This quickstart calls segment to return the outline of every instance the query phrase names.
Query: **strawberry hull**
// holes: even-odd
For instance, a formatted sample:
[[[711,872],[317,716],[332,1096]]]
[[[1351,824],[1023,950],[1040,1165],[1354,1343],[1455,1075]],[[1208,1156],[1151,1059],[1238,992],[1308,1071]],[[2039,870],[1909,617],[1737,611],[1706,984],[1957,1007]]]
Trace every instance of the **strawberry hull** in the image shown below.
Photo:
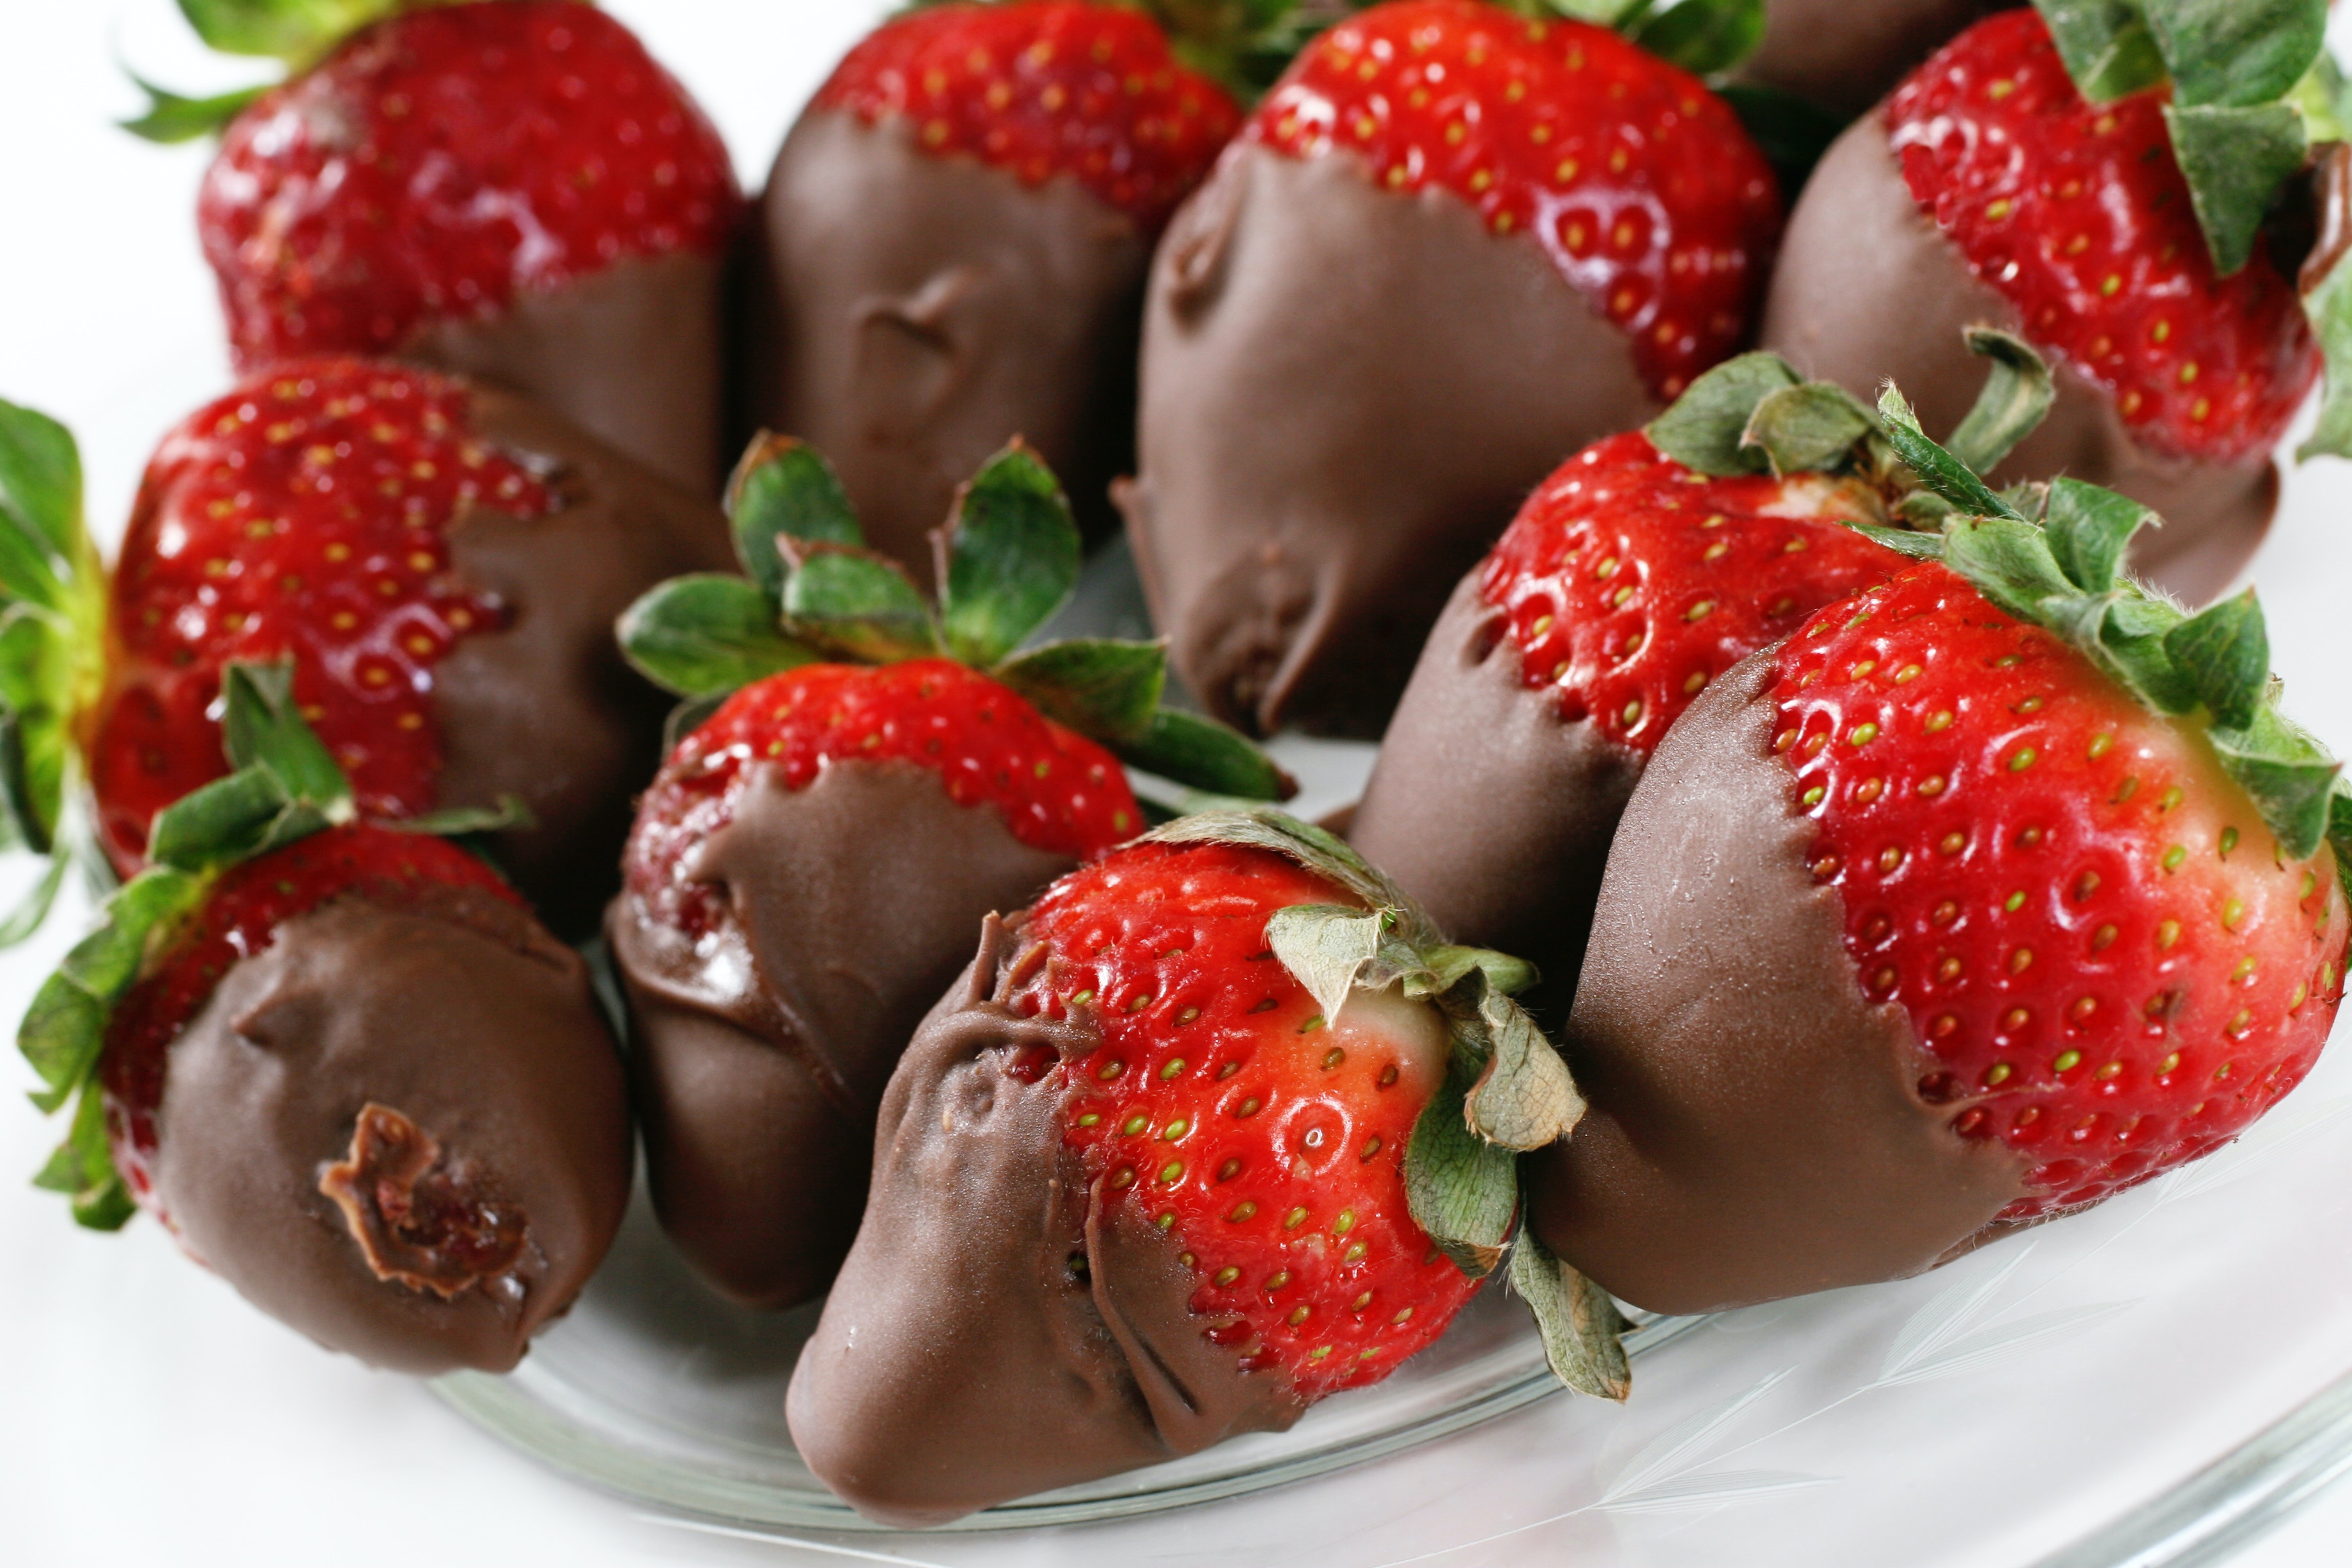
[[[696,1268],[732,1300],[777,1310],[821,1294],[848,1247],[866,1194],[875,1109],[909,1035],[968,958],[971,931],[988,913],[1021,907],[1075,860],[1020,843],[992,806],[956,805],[938,774],[908,763],[834,762],[803,788],[787,791],[772,769],[757,769],[727,825],[699,842],[685,874],[722,902],[727,916],[698,939],[652,915],[634,892],[614,900],[605,928],[630,1006],[635,1080],[654,1199],[664,1227]]]
[[[1922,1052],[1900,1008],[1869,1003],[1841,942],[1843,906],[1807,868],[1812,825],[1790,809],[1787,771],[1772,753],[1774,659],[1768,650],[1713,683],[1666,735],[1627,808],[1602,886],[1564,1044],[1591,1108],[1570,1139],[1528,1160],[1529,1223],[1553,1252],[1625,1301],[1663,1313],[1703,1312],[1923,1272],[1980,1233],[2023,1192],[2030,1161],[1997,1145],[1955,1138],[1948,1109],[1921,1098]]]
[[[1038,1078],[1034,1059],[1085,1056],[1097,1038],[1084,1020],[1024,1017],[1005,1005],[1017,942],[992,920],[971,966],[923,1023],[884,1097],[866,1215],[815,1333],[794,1370],[786,1406],[795,1445],[818,1479],[868,1517],[898,1526],[937,1525],[1002,1500],[1157,1463],[1244,1432],[1286,1428],[1305,1408],[1278,1373],[1244,1372],[1240,1351],[1210,1342],[1187,1304],[1199,1285],[1171,1237],[1116,1202],[1061,1137],[1074,1089],[1059,1072]]]
[[[1940,45],[1985,15],[2008,7],[2004,0],[1766,0],[1767,26],[1762,42],[1738,70],[1738,79],[1783,89],[1845,117],[1866,110]]]
[[[926,153],[905,120],[869,124],[850,113],[816,108],[803,115],[780,153],[761,203],[745,382],[754,423],[798,435],[828,455],[874,545],[928,581],[934,567],[928,535],[949,520],[957,487],[1013,436],[1022,437],[1063,477],[1089,533],[1108,526],[1105,489],[1131,449],[1135,344],[1150,237],[1135,220],[1066,177],[1034,184],[972,158]]]
[[[1492,234],[1476,210],[1444,190],[1389,195],[1351,153],[1304,161],[1244,141],[1173,221],[1154,262],[1142,355],[1138,477],[1118,492],[1152,610],[1184,681],[1220,718],[1265,733],[1292,723],[1327,733],[1377,737],[1454,583],[1494,541],[1527,492],[1570,451],[1657,413],[1623,331],[1596,313],[1532,239]]]
[[[1962,251],[1922,213],[1890,149],[1885,125],[1873,114],[1850,128],[1826,155],[1793,215],[1762,322],[1761,342],[1805,371],[1870,399],[1889,378],[1905,389],[1928,429],[1951,428],[1968,412],[1982,379],[1982,364],[1961,343],[1961,328],[1988,322],[2033,338],[2016,306],[1972,272]],[[2061,357],[2055,365],[2060,395],[2050,415],[1990,478],[1995,485],[2062,472],[2126,494],[2160,512],[2168,526],[2142,533],[2134,543],[2133,565],[2150,579],[2193,604],[2210,599],[2235,578],[2267,534],[2278,497],[2278,474],[2264,449],[2236,461],[2200,461],[2156,452],[2126,426],[2112,395]]]

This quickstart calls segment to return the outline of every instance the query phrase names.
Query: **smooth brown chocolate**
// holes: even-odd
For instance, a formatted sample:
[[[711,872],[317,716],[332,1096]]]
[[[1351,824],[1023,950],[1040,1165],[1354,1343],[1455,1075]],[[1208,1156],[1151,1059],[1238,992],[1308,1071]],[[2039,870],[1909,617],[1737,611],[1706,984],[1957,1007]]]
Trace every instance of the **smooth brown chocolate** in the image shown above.
[[[1940,437],[1964,419],[1984,381],[1985,363],[1967,350],[1961,334],[1969,324],[1991,324],[2025,334],[2016,307],[1971,272],[1961,251],[1920,209],[1901,173],[1880,117],[1872,114],[1850,128],[1828,153],[1792,216],[1763,318],[1762,342],[1811,375],[1832,381],[1870,400],[1890,378],[1914,405],[1927,431]],[[2278,472],[2266,455],[2241,464],[2202,463],[2166,457],[2140,444],[2125,425],[2112,395],[2062,362],[2056,366],[2059,397],[2049,416],[1990,478],[1997,484],[2067,476],[2116,489],[2158,510],[2166,526],[2143,531],[2133,542],[2129,564],[2140,574],[2193,605],[2212,599],[2240,574],[2267,532],[2278,500]]]
[[[1532,1226],[1556,1255],[1631,1304],[1668,1314],[1707,1311],[1919,1273],[1979,1236],[2024,1189],[2029,1160],[1994,1142],[1962,1140],[1916,1087],[1932,1064],[1899,1005],[1869,1003],[1844,947],[1842,895],[1811,877],[1811,822],[1793,808],[1789,771],[1772,750],[1774,650],[1766,649],[1714,681],[1665,735],[1626,807],[1603,881],[1563,1048],[1591,1108],[1569,1139],[1522,1161]]]
[[[589,931],[618,880],[618,856],[630,825],[631,795],[655,772],[669,700],[627,667],[613,637],[614,620],[645,589],[687,572],[728,570],[733,563],[724,518],[716,508],[602,443],[538,404],[480,385],[472,390],[469,424],[484,438],[545,476],[559,502],[549,513],[529,520],[479,506],[460,512],[447,534],[457,576],[508,607],[508,624],[461,638],[434,669],[433,706],[445,759],[436,784],[436,807],[491,806],[511,795],[530,809],[535,825],[497,835],[499,861],[557,931],[572,936]]]
[[[1537,963],[1546,981],[1532,1005],[1565,1007],[1575,984],[1612,836],[1642,772],[1642,755],[1606,738],[1588,720],[1563,721],[1555,691],[1526,685],[1519,648],[1506,635],[1506,614],[1478,593],[1481,566],[1461,580],[1428,642],[1388,731],[1348,832],[1354,847],[1413,895],[1454,941],[1509,952]]]
[[[717,257],[676,251],[657,258],[625,258],[551,289],[520,291],[501,310],[487,316],[428,320],[398,348],[396,358],[492,382],[539,401],[597,437],[702,497],[717,496],[722,463],[720,414],[723,389],[720,342],[722,263]]]
[[[1738,79],[1784,89],[1843,117],[1857,114],[1874,104],[1937,48],[1980,18],[2011,7],[2011,0],[1766,0],[1767,30],[1758,49],[1738,68]]]
[[[1210,1344],[1187,1302],[1195,1284],[1169,1237],[1087,1179],[1061,1138],[1067,1087],[1012,1068],[1042,1053],[1071,1058],[1091,1050],[1096,1036],[1083,1011],[1063,1024],[1020,1016],[997,1000],[1013,945],[1004,926],[989,920],[974,961],[923,1022],[886,1093],[875,1148],[874,1183],[857,1238],[790,1384],[786,1413],[795,1446],[814,1475],[864,1515],[897,1526],[936,1525],[995,1503],[1190,1454],[1241,1432],[1286,1428],[1305,1407],[1280,1375],[1242,1371],[1236,1352]]]
[[[185,1246],[261,1309],[325,1345],[383,1368],[430,1375],[462,1367],[504,1372],[519,1362],[533,1334],[569,1306],[610,1247],[627,1201],[633,1153],[623,1068],[579,957],[505,901],[472,892],[453,895],[446,908],[395,910],[348,896],[284,922],[267,949],[233,965],[170,1049],[159,1114],[155,1196]]]
[[[1344,152],[1303,163],[1247,142],[1235,144],[1173,220],[1154,262],[1146,314],[1139,425],[1139,475],[1117,489],[1153,615],[1183,681],[1219,718],[1263,734],[1292,722],[1316,731],[1372,739],[1383,729],[1451,585],[1494,542],[1528,491],[1573,450],[1658,412],[1635,371],[1629,340],[1591,309],[1531,237],[1491,235],[1471,205],[1438,188],[1404,197],[1377,189],[1363,162]]]
[[[1129,460],[1139,310],[1150,247],[1131,219],[1066,177],[1034,185],[973,159],[925,153],[903,119],[869,126],[849,113],[814,109],[802,115],[779,153],[761,200],[744,383],[752,422],[807,440],[831,460],[872,544],[929,580],[934,568],[926,535],[947,523],[956,489],[1015,434],[1024,438],[1060,477],[1089,532],[1109,524],[1106,486]]]
[[[832,763],[804,789],[788,791],[771,764],[755,764],[731,822],[691,852],[687,874],[719,889],[731,918],[698,943],[652,920],[625,891],[609,911],[607,934],[632,1011],[635,1078],[655,1205],[667,1231],[691,1263],[724,1294],[743,1303],[782,1309],[820,1294],[847,1250],[865,1201],[876,1110],[900,1053],[926,1012],[967,960],[971,932],[984,915],[1022,907],[1074,862],[1020,843],[993,807],[955,804],[937,773],[908,763]]]

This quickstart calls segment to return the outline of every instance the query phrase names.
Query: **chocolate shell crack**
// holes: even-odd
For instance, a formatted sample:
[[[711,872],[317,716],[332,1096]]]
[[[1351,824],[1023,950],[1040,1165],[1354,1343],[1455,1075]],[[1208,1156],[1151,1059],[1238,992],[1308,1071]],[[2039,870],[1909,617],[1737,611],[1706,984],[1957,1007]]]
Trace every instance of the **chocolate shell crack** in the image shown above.
[[[323,1168],[318,1189],[335,1203],[376,1278],[450,1300],[477,1285],[511,1272],[526,1244],[528,1221],[520,1206],[501,1199],[486,1174],[469,1159],[449,1159],[436,1138],[397,1110],[371,1101],[358,1114],[348,1156]]]

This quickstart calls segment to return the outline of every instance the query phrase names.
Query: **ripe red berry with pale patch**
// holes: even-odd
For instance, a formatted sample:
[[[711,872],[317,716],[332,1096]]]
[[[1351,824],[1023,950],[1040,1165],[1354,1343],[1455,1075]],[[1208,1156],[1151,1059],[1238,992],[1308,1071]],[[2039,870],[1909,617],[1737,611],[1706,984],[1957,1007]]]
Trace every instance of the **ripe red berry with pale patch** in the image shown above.
[[[1944,566],[1927,563],[1809,625],[1776,656],[1777,748],[1790,768],[1792,804],[1818,825],[1813,875],[1842,894],[1845,943],[1868,998],[1903,1008],[1928,1058],[1920,1097],[1948,1107],[1954,1137],[1998,1140],[2033,1160],[2027,1193],[2003,1216],[2022,1219],[2095,1201],[2227,1142],[2303,1079],[2323,1046],[2340,1004],[2348,919],[2331,850],[2285,862],[2250,795],[2229,778],[2194,725],[2156,716],[2049,631],[2018,624]]]
[[[628,886],[652,918],[699,937],[720,919],[721,894],[686,874],[685,857],[730,822],[755,763],[774,763],[787,790],[803,789],[830,762],[898,760],[936,773],[956,805],[992,806],[1020,843],[1076,859],[1096,857],[1140,830],[1141,814],[1119,763],[1100,745],[1051,721],[1003,684],[950,659],[921,658],[887,666],[806,665],[744,686],[680,742],[642,801],[625,866]]]
[[[2218,278],[2166,129],[2162,87],[2099,105],[2083,100],[2038,13],[2022,7],[1978,24],[1923,66],[1890,97],[1882,116],[1905,178],[1920,208],[1960,250],[1972,272],[2013,304],[2030,337],[2110,394],[2126,427],[2158,451],[2210,461],[2239,460],[2273,447],[2321,374],[2321,358],[2292,279],[2263,244],[2238,274]]]
[[[869,125],[893,118],[911,121],[918,145],[936,155],[973,157],[1034,186],[1065,174],[1151,234],[1200,180],[1241,121],[1239,108],[1218,84],[1178,62],[1160,26],[1140,9],[1087,0],[1022,0],[1008,4],[951,4],[928,7],[888,21],[852,49],[817,94],[816,107],[850,112]]]
[[[1402,0],[1348,19],[1308,47],[1255,112],[1244,134],[1299,159],[1348,151],[1364,160],[1378,184],[1402,195],[1439,187],[1474,205],[1495,235],[1528,235],[1599,312],[1630,334],[1641,375],[1662,402],[1675,398],[1696,375],[1739,348],[1749,330],[1784,216],[1776,178],[1732,110],[1695,78],[1602,28],[1566,20],[1530,21],[1472,0]]]
[[[1444,1022],[1433,1005],[1359,990],[1331,1021],[1266,946],[1266,921],[1286,906],[1353,902],[1343,890],[1285,857],[1252,847],[1144,844],[1108,857],[1056,882],[1021,925],[1024,951],[1011,973],[1012,1005],[1026,1015],[1057,1017],[1086,1008],[1100,1026],[1100,1045],[1052,1068],[1073,1083],[1064,1136],[1110,1204],[1124,1203],[1172,1237],[1197,1284],[1189,1304],[1211,1342],[1236,1350],[1244,1369],[1282,1369],[1307,1400],[1379,1379],[1435,1338],[1476,1288],[1411,1218],[1402,1163],[1414,1122],[1443,1079],[1449,1044]]]
[[[413,9],[362,30],[313,68],[246,109],[228,128],[198,200],[199,238],[219,279],[233,347],[241,366],[303,353],[394,352],[424,323],[495,314],[520,292],[548,289],[627,258],[719,251],[740,206],[727,153],[713,125],[625,26],[592,6],[567,0],[490,0]]]
[[[1903,567],[1903,558],[1841,522],[1885,523],[1879,493],[1860,480],[1822,474],[1708,478],[1665,458],[1639,432],[1612,437],[1571,458],[1531,497],[1482,567],[1480,594],[1504,611],[1528,689],[1557,688],[1562,721],[1591,721],[1606,736],[1646,756],[1694,697],[1737,661],[1795,630],[1806,615],[1885,581]]]
[[[163,440],[144,477],[113,584],[108,687],[92,721],[88,754],[102,843],[126,873],[141,863],[153,814],[226,771],[214,710],[227,662],[292,659],[303,714],[349,776],[362,813],[398,817],[431,809],[441,748],[429,711],[434,666],[464,637],[501,625],[503,610],[454,575],[446,530],[469,506],[533,517],[554,504],[542,480],[467,431],[462,387],[425,372],[345,361],[298,363],[250,382],[194,415]]]
[[[278,927],[336,899],[356,896],[390,909],[431,907],[441,918],[467,918],[467,901],[449,896],[460,892],[489,895],[514,910],[517,923],[530,921],[524,901],[482,861],[445,839],[361,825],[330,829],[227,869],[115,1006],[109,1022],[100,1072],[115,1161],[134,1198],[152,1208],[155,1201],[153,1165],[162,1132],[157,1115],[163,1098],[170,1047],[234,965],[270,948]],[[505,940],[509,931],[488,932]]]

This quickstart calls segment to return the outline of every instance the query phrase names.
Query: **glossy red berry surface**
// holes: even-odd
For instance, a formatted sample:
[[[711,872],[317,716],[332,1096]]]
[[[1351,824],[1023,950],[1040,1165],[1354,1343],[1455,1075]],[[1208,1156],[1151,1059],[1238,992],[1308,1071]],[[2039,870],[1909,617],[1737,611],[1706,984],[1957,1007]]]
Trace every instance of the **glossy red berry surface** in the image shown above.
[[[2157,451],[2212,460],[2242,459],[2274,447],[2320,374],[2321,360],[2293,281],[2261,243],[2243,270],[2218,278],[2168,136],[2163,88],[2095,105],[2077,91],[2039,13],[2022,7],[1981,22],[1928,61],[1895,91],[1882,112],[1891,142],[1918,206],[1958,247],[1972,271],[2012,303],[2032,339],[2112,395],[2125,425]]]
[[[1807,626],[1778,656],[1776,747],[1790,770],[1790,805],[1818,825],[1813,875],[1841,890],[1848,950],[1866,995],[1904,1008],[1921,1045],[1921,1096],[1948,1107],[1954,1136],[1998,1140],[2032,1156],[2031,1194],[2006,1212],[2015,1219],[2094,1201],[2227,1142],[2301,1080],[2319,1054],[2341,1001],[2348,917],[2331,851],[2287,862],[2256,809],[2193,727],[2153,715],[2050,632],[2016,623],[1941,564],[1925,564]]]
[[[522,900],[485,863],[445,839],[362,825],[330,829],[226,870],[209,890],[203,904],[166,942],[111,1014],[100,1068],[110,1136],[119,1166],[136,1198],[151,1205],[169,1048],[236,963],[267,951],[284,922],[342,897],[359,897],[390,909],[434,908],[440,913],[463,919],[465,906],[449,901],[451,893],[489,894],[527,920]],[[505,939],[510,927],[491,932]]]
[[[808,786],[827,763],[849,760],[908,762],[939,773],[955,803],[996,809],[1016,838],[1034,848],[1078,858],[1093,858],[1141,830],[1141,814],[1119,763],[1095,742],[1043,717],[1024,699],[982,674],[950,660],[930,658],[880,667],[814,664],[766,678],[735,692],[711,717],[681,741],[642,800],[624,865],[628,887],[652,918],[698,936],[713,928],[725,912],[713,889],[686,877],[687,852],[730,822],[754,763],[772,763],[788,790]]]
[[[126,873],[140,864],[153,813],[226,771],[214,707],[227,662],[294,660],[296,695],[305,716],[349,776],[363,814],[398,817],[431,809],[442,751],[430,711],[434,666],[465,636],[499,626],[505,611],[458,579],[451,565],[446,530],[469,506],[530,516],[547,510],[553,498],[540,479],[468,433],[461,387],[425,372],[346,361],[295,363],[254,379],[190,417],[164,439],[146,470],[112,584],[108,683],[91,723],[88,753],[102,844]]]
[[[1775,176],[1731,110],[1696,79],[1602,28],[1570,21],[1531,21],[1474,0],[1399,0],[1346,19],[1307,47],[1256,110],[1244,134],[1300,159],[1352,153],[1380,185],[1402,195],[1440,188],[1473,205],[1494,234],[1531,237],[1598,312],[1630,334],[1636,363],[1654,394],[1666,401],[1745,342],[1777,244],[1784,213]]]
[[[1089,1015],[1100,1028],[1098,1047],[1054,1068],[1074,1086],[1065,1134],[1104,1198],[1171,1234],[1197,1283],[1189,1305],[1210,1341],[1237,1351],[1244,1368],[1281,1368],[1306,1399],[1377,1380],[1436,1337],[1477,1286],[1434,1249],[1408,1211],[1402,1163],[1414,1121],[1442,1079],[1447,1048],[1444,1028],[1433,1005],[1359,994],[1330,1021],[1265,944],[1265,921],[1287,905],[1351,901],[1339,889],[1285,858],[1253,848],[1145,845],[1120,851],[1065,878],[1044,896],[1020,929],[1023,949],[1010,975],[1013,1005],[1029,1016]]]
[[[198,200],[199,237],[219,280],[234,352],[246,367],[299,354],[392,353],[426,321],[495,314],[520,292],[548,289],[626,258],[719,250],[740,206],[726,150],[709,120],[619,21],[573,0],[481,0],[412,10],[362,30],[319,64],[247,108],[228,128]]]
[[[1017,0],[1003,4],[949,4],[928,7],[888,21],[851,50],[816,96],[817,107],[847,111],[869,124],[899,118],[910,122],[918,145],[940,156],[971,156],[1034,185],[1066,174],[1152,234],[1201,180],[1240,123],[1240,110],[1222,87],[1178,63],[1160,27],[1140,8],[1086,0]]]
[[[1903,558],[1836,521],[1885,521],[1876,492],[1858,483],[1814,475],[1712,479],[1671,461],[1638,432],[1609,438],[1569,460],[1533,494],[1484,564],[1479,591],[1505,612],[1528,688],[1556,689],[1562,721],[1590,721],[1610,738],[1646,755],[1698,692],[1738,660],[1794,631],[1811,612],[1887,580],[1904,566]]]

